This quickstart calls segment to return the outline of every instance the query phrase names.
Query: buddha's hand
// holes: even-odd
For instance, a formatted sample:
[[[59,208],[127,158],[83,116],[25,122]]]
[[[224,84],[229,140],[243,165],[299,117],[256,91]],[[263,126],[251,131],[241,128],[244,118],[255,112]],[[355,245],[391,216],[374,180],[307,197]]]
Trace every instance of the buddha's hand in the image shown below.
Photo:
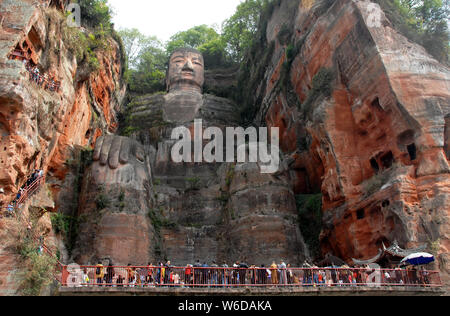
[[[143,164],[145,160],[145,153],[143,147],[138,142],[127,137],[110,135],[99,137],[96,143],[93,156],[93,161],[99,161],[100,165],[105,166],[107,163],[111,169],[117,169],[121,164],[125,165],[135,160]]]

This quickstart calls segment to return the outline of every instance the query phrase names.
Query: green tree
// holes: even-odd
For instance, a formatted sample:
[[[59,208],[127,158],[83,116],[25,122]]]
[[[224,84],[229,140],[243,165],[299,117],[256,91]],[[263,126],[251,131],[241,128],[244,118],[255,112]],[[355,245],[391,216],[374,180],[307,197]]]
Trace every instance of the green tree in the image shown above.
[[[411,13],[415,15],[418,25],[422,30],[427,31],[432,31],[436,29],[442,21],[445,21],[448,13],[444,7],[442,0],[424,0],[420,1],[414,0],[408,0],[410,1],[403,0],[403,5],[408,7]]]
[[[203,44],[197,48],[203,55],[206,68],[215,68],[228,65],[228,57],[226,53],[226,43],[222,37],[218,35],[218,37],[207,42]]]
[[[184,47],[188,47],[197,49],[201,46],[209,42],[217,39],[220,35],[212,28],[205,25],[199,25],[201,26],[196,26],[186,31],[179,32],[172,36],[166,45],[166,50],[169,55],[177,48]]]
[[[122,29],[118,32],[123,43],[124,49],[127,56],[128,66],[126,77],[129,84],[129,90],[134,93],[151,93],[164,90],[165,85],[163,81],[166,72],[167,54],[161,41],[154,36],[147,36],[141,33],[136,29]]]
[[[228,53],[229,53],[234,61],[240,62],[245,52],[251,45],[253,39],[257,31],[260,15],[267,1],[263,0],[246,0],[238,6],[234,15],[225,21],[222,26],[224,40],[227,44]]]
[[[395,28],[401,33],[411,40],[423,46],[430,54],[441,62],[448,63],[449,59],[449,47],[448,18],[450,11],[450,4],[448,0],[379,0],[375,0],[380,5]]]
[[[111,23],[112,11],[108,5],[107,0],[77,0],[81,10],[81,20],[83,25],[92,28],[96,28],[100,26],[104,28],[109,30],[111,27]]]
[[[165,86],[164,80],[166,72],[167,56],[166,52],[161,48],[157,46],[148,46],[139,53],[136,70],[131,69],[129,87],[131,92],[146,93],[151,93],[164,90]]]
[[[215,68],[227,65],[228,60],[226,50],[226,44],[223,37],[213,28],[206,25],[199,25],[201,26],[196,26],[186,31],[179,32],[171,37],[169,41],[166,45],[167,54],[170,55],[175,49],[183,47],[188,47],[197,49],[202,53],[205,61],[205,68]]]
[[[120,29],[118,32],[123,41],[124,47],[128,60],[129,68],[136,69],[140,62],[144,54],[150,51],[163,50],[163,46],[161,42],[154,36],[147,36],[143,34],[136,28],[130,29],[124,28],[126,29]]]
[[[444,6],[443,0],[424,0],[422,1],[412,1],[418,4],[412,7],[412,11],[416,19],[422,38],[421,43],[434,57],[443,62],[449,62],[449,37],[447,19],[449,12],[448,8],[449,4],[447,0]]]

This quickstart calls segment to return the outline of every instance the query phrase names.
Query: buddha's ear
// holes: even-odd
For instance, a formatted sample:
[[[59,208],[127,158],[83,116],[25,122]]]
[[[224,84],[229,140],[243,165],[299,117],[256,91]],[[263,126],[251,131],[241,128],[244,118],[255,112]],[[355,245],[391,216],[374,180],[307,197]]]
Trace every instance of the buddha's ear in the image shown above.
[[[166,88],[166,92],[169,92],[169,67],[170,67],[169,63],[167,63],[166,68],[166,74],[165,78]]]

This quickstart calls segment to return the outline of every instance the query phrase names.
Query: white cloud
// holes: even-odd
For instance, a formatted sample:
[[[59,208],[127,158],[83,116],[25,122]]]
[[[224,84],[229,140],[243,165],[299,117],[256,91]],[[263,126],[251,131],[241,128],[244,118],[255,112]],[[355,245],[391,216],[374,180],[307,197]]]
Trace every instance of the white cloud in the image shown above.
[[[194,26],[205,24],[208,25],[216,25],[220,28],[222,22],[233,15],[241,0],[107,0],[114,12],[113,20],[116,29],[123,28],[136,28],[146,35],[152,35],[157,37],[163,41],[167,41],[171,36],[180,31],[184,31]]]

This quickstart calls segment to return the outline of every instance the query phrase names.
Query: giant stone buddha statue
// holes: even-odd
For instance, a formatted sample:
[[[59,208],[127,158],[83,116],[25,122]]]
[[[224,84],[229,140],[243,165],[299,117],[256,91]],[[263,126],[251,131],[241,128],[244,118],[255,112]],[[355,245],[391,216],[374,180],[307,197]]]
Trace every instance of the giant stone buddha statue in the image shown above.
[[[86,220],[80,226],[79,237],[75,248],[74,259],[81,264],[93,263],[102,259],[112,259],[115,264],[133,264],[140,265],[168,258],[178,265],[184,265],[200,259],[208,262],[221,260],[278,260],[281,256],[295,262],[302,246],[297,225],[289,224],[295,221],[295,200],[291,189],[287,184],[267,175],[261,175],[253,164],[207,163],[173,163],[170,153],[175,141],[170,138],[173,127],[184,126],[192,130],[195,119],[202,119],[204,127],[213,126],[221,128],[238,126],[240,121],[238,108],[233,101],[202,93],[205,72],[203,55],[195,49],[183,48],[174,51],[170,57],[166,79],[167,93],[142,96],[135,99],[128,108],[128,124],[134,131],[130,137],[111,135],[100,137],[96,143],[93,156],[93,163],[85,175],[79,212]],[[260,230],[251,225],[255,216],[259,217]],[[110,200],[106,206],[98,201],[106,197]]]

